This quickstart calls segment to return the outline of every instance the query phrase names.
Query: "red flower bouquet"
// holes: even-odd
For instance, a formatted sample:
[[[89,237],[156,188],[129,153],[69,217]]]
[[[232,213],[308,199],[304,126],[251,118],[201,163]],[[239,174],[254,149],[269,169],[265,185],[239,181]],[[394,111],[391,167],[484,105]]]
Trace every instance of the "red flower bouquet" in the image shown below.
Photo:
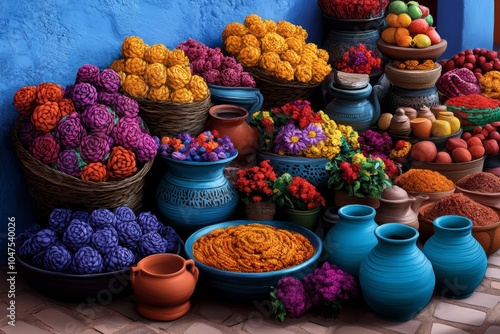
[[[344,52],[342,58],[335,63],[335,68],[340,71],[349,73],[368,74],[377,73],[382,70],[382,59],[378,56],[376,52],[367,48],[362,42],[357,46],[351,46],[348,50]]]
[[[299,176],[292,177],[289,173],[283,173],[276,181],[274,185],[278,205],[285,205],[296,210],[311,210],[326,205],[325,198],[317,190],[315,186],[305,179]]]
[[[318,5],[322,12],[329,16],[340,19],[368,19],[382,16],[390,0],[318,0]]]
[[[247,204],[251,202],[262,202],[269,201],[273,202],[275,198],[274,186],[277,176],[273,168],[268,160],[264,160],[259,165],[248,168],[238,170],[237,175],[237,179],[234,184],[234,188],[239,192],[240,198],[243,202]]]

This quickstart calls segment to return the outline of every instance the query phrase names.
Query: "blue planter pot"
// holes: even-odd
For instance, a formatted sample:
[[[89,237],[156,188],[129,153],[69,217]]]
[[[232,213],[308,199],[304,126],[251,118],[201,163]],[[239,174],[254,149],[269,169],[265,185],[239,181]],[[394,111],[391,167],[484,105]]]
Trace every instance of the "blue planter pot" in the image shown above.
[[[398,223],[388,223],[377,227],[375,234],[378,242],[362,261],[359,273],[359,281],[365,302],[376,315],[386,320],[402,322],[410,320],[430,302],[435,284],[435,277],[431,263],[423,253],[416,245],[419,234],[417,230],[410,226]]]
[[[464,216],[447,215],[436,218],[433,222],[435,232],[424,245],[423,251],[432,264],[436,278],[435,293],[448,298],[459,299],[469,297],[481,283],[487,270],[487,258],[483,249],[479,243],[472,235],[473,222]]]
[[[225,166],[233,160],[236,156],[227,159],[210,162],[181,161],[161,156],[167,166],[167,170],[157,186],[156,199],[159,210],[172,226],[182,231],[192,232],[202,227],[215,223],[221,222],[230,218],[237,208],[239,198],[237,192],[229,182],[223,172]]]
[[[336,264],[337,266],[355,277],[359,276],[359,270],[361,262],[367,254],[378,243],[374,233],[378,225],[374,221],[376,212],[374,208],[370,206],[359,204],[350,204],[342,207],[338,210],[339,221],[330,229],[323,242],[324,256],[327,261],[332,264]]]
[[[253,113],[260,110],[264,102],[264,98],[259,88],[245,87],[229,87],[210,84],[208,85],[211,95],[211,100],[215,105],[222,104],[227,104],[236,105],[244,108],[248,111],[247,122],[251,122],[251,117]]]

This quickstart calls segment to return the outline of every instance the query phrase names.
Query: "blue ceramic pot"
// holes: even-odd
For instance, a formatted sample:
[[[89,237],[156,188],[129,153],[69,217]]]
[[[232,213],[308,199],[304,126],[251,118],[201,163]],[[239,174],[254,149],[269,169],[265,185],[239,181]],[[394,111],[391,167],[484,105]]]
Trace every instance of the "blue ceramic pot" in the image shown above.
[[[191,232],[205,226],[226,220],[234,213],[237,208],[239,197],[237,192],[229,182],[223,172],[226,165],[236,158],[236,155],[227,159],[210,162],[198,162],[177,160],[162,156],[161,157],[167,166],[167,170],[157,186],[156,199],[159,210],[170,224],[181,231]]]
[[[359,204],[350,204],[341,207],[338,211],[339,220],[329,231],[323,242],[324,256],[326,261],[337,266],[355,277],[359,276],[359,270],[361,262],[369,251],[378,243],[374,233],[375,230],[378,226],[374,220],[377,211],[371,206]]]
[[[328,51],[329,55],[329,63],[333,64],[337,61],[341,60],[344,53],[349,50],[350,47],[357,46],[362,43],[369,49],[374,51],[378,56],[382,58],[382,55],[377,47],[377,41],[380,36],[380,31],[381,27],[375,23],[376,26],[372,26],[373,29],[366,30],[348,31],[339,30],[338,28],[329,30],[322,48]]]
[[[421,90],[410,90],[394,86],[393,85],[389,95],[389,112],[394,113],[396,109],[402,106],[410,107],[416,109],[417,111],[423,106],[432,107],[440,104],[438,92],[436,86]]]
[[[410,226],[398,223],[388,223],[377,227],[375,234],[378,242],[362,261],[359,273],[359,281],[365,302],[376,315],[386,320],[402,322],[410,320],[430,302],[435,284],[435,277],[431,263],[423,253],[416,245],[419,234],[417,230]]]
[[[227,104],[236,105],[245,108],[248,112],[247,122],[250,122],[252,113],[260,110],[264,102],[264,98],[259,88],[245,87],[229,87],[210,84],[208,85],[211,95],[211,101],[215,104]]]
[[[480,244],[472,235],[472,230],[473,224],[471,220],[463,216],[449,215],[437,217],[433,222],[435,233],[427,241],[423,247],[423,251],[432,264],[436,278],[435,292],[440,295],[449,298],[455,298],[459,299],[469,297],[481,283],[487,270],[487,258],[485,252]]]

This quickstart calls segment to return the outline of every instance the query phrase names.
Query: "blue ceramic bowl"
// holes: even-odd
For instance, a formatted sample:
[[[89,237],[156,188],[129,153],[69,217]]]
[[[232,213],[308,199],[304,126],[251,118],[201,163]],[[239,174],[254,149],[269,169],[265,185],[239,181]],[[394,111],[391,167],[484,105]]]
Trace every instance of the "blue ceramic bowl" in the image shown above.
[[[264,101],[264,97],[260,92],[259,88],[245,87],[229,87],[210,84],[208,85],[211,95],[211,101],[215,104],[228,104],[240,106],[244,108],[248,111],[249,115],[247,119],[250,118],[253,113],[261,109]]]
[[[187,258],[193,259],[200,272],[200,283],[205,285],[208,289],[216,294],[231,298],[248,300],[268,297],[272,287],[283,277],[290,276],[300,279],[312,271],[317,267],[322,250],[322,243],[320,238],[311,231],[301,226],[282,221],[264,221],[242,220],[234,220],[205,227],[192,234],[185,242],[185,253]],[[270,272],[258,273],[251,273],[231,272],[218,269],[211,267],[199,262],[194,256],[192,250],[193,245],[196,240],[216,229],[239,225],[251,224],[252,223],[259,223],[268,225],[301,233],[309,240],[315,249],[315,253],[311,258],[299,265],[284,269]]]

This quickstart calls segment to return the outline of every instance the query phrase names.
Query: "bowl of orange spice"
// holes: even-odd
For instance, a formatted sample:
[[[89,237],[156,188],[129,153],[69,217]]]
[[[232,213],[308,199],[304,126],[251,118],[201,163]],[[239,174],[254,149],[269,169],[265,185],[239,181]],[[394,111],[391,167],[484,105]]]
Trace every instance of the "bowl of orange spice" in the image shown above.
[[[312,271],[317,267],[322,250],[322,243],[320,238],[311,231],[301,226],[282,221],[269,221],[235,220],[207,226],[193,233],[185,242],[185,251],[186,257],[193,259],[200,272],[200,283],[218,295],[244,300],[267,297],[279,280],[284,277],[291,276],[300,279]]]

